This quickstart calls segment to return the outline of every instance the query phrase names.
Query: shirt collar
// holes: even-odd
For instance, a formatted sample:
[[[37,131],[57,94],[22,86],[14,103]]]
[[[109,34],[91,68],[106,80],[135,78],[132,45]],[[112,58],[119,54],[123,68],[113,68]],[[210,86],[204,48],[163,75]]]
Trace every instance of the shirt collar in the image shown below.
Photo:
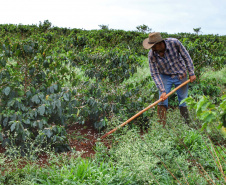
[[[167,39],[162,40],[164,41],[165,45],[167,51],[169,51],[169,45]],[[160,55],[152,50],[153,54],[157,56]]]
[[[165,43],[166,49],[168,52],[169,48],[169,44],[167,39],[165,39],[164,41]]]

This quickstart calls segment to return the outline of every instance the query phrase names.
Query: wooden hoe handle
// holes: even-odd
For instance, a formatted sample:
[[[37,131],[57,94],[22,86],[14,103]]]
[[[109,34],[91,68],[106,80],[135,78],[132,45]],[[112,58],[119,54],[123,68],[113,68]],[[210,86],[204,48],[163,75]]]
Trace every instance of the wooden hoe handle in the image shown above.
[[[119,128],[120,128],[124,126],[131,121],[143,113],[149,109],[162,101],[162,98],[161,98],[155,102],[144,109],[136,114],[126,121],[117,127],[116,127],[112,130],[107,133],[100,138],[103,139],[109,135],[114,132]],[[190,79],[186,81],[174,89],[165,96],[168,97],[183,86],[190,82]]]

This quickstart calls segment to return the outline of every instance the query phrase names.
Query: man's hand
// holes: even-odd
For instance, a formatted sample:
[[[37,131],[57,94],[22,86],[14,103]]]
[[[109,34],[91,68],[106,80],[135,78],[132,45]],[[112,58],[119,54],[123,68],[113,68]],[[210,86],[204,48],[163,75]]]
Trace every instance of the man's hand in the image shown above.
[[[162,100],[165,101],[167,99],[166,94],[165,92],[161,94],[160,99],[164,99]]]
[[[194,74],[193,76],[189,76],[190,81],[191,83],[195,81],[196,80],[196,76]]]

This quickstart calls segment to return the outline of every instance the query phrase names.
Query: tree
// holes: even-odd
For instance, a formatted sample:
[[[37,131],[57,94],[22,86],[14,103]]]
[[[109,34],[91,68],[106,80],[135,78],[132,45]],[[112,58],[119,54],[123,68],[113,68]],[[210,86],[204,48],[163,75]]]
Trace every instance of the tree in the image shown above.
[[[108,30],[109,30],[109,25],[105,25],[101,24],[103,25],[98,25],[101,29]]]
[[[144,25],[140,25],[136,27],[138,31],[143,33],[150,32],[151,32],[152,29],[148,27],[149,26],[142,24]]]
[[[199,32],[201,32],[200,29],[201,31],[201,27],[197,28],[193,28],[194,31],[198,36]]]
[[[39,28],[43,31],[45,32],[46,31],[51,28],[52,24],[49,20],[44,20],[43,24],[40,20],[39,24]]]

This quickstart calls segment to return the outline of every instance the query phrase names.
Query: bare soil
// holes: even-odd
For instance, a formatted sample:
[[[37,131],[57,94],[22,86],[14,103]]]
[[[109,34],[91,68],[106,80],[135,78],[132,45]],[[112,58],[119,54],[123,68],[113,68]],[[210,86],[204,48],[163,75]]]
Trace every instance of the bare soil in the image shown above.
[[[83,125],[82,125],[78,123],[74,123],[68,127],[67,131],[69,139],[70,147],[76,150],[77,151],[83,152],[82,157],[86,158],[87,157],[92,157],[95,153],[95,148],[94,150],[96,140],[101,137],[101,136],[100,132],[96,129],[94,128],[93,123],[87,123]]]

